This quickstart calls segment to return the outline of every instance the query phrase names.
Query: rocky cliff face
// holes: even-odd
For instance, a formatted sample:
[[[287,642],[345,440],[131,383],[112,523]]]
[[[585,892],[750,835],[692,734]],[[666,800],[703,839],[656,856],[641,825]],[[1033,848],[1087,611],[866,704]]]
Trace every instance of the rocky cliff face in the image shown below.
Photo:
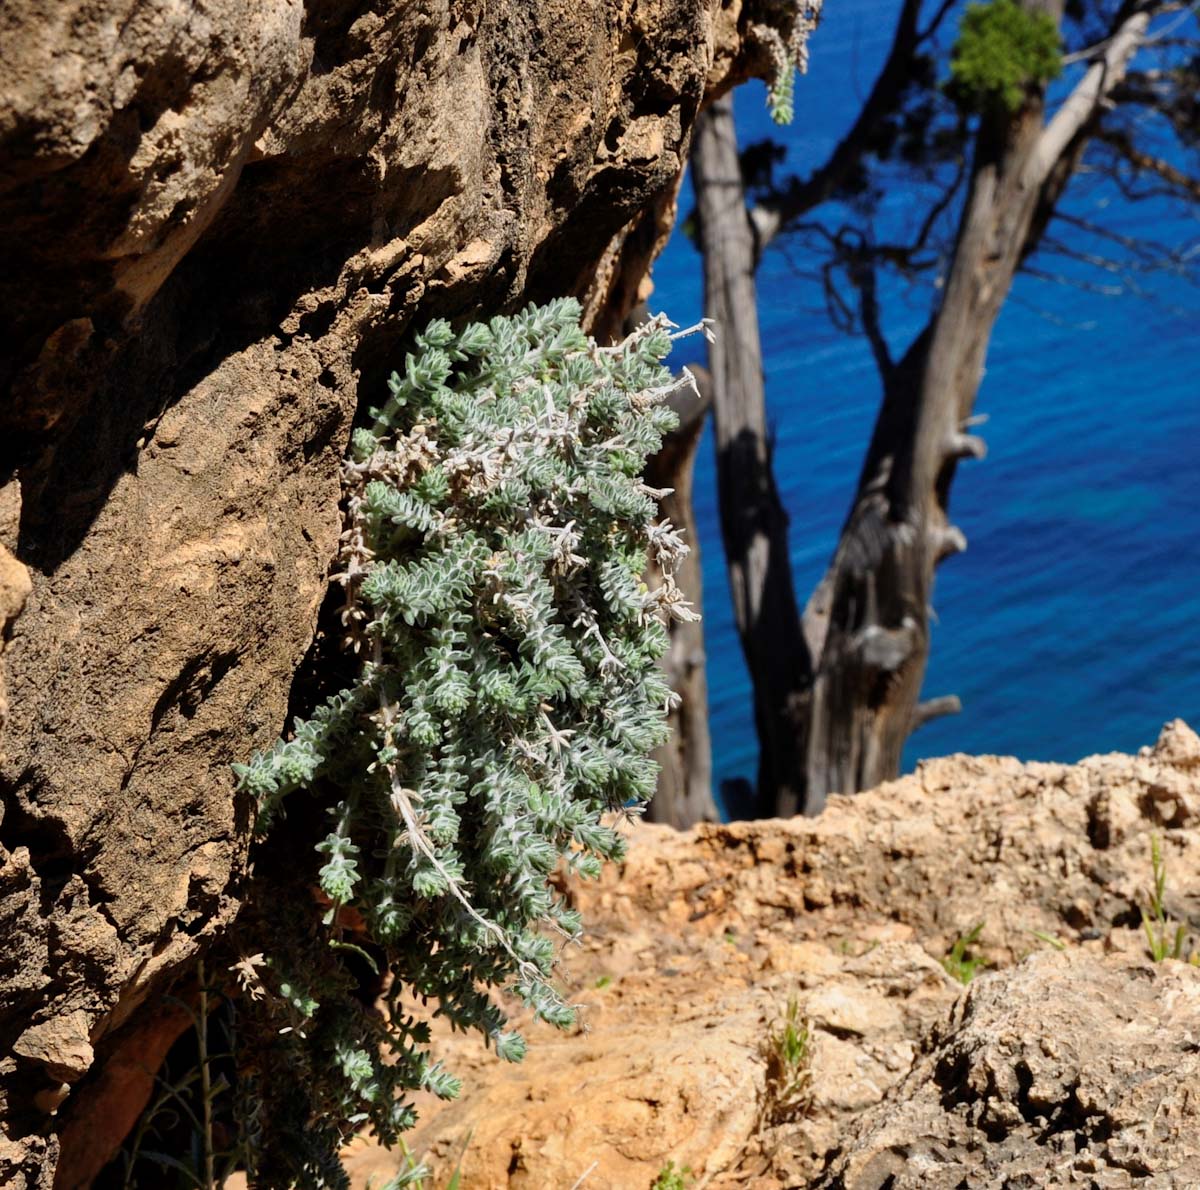
[[[410,1146],[433,1165],[435,1186],[461,1161],[464,1185],[480,1190],[583,1186],[593,1190],[648,1188],[669,1162],[692,1171],[691,1186],[870,1190],[1057,1186],[1190,1188],[1200,1164],[1200,967],[1177,961],[1150,963],[1139,917],[1151,884],[1151,838],[1159,837],[1165,858],[1167,912],[1185,931],[1184,955],[1200,943],[1200,738],[1179,722],[1137,756],[1101,756],[1070,767],[961,756],[927,763],[914,775],[853,798],[835,797],[820,818],[699,826],[686,834],[647,824],[635,829],[624,870],[574,890],[589,930],[583,947],[566,955],[569,994],[584,1006],[581,1029],[570,1037],[534,1025],[526,1062],[506,1067],[468,1038],[438,1037],[438,1050],[467,1083],[457,1103],[427,1102]],[[779,1111],[780,1072],[770,1039],[791,1000],[810,1031],[800,1095]],[[396,1159],[363,1142],[347,1152],[359,1188],[396,1170]],[[940,961],[978,924],[983,929],[968,954],[986,961],[965,988]]]
[[[413,320],[494,313],[531,299],[577,293],[600,331],[631,303],[671,211],[690,128],[702,99],[747,69],[741,40],[753,5],[720,0],[351,2],[347,0],[20,0],[0,12],[0,291],[7,343],[0,366],[0,577],[7,695],[0,839],[0,1184],[49,1185],[61,1133],[77,1138],[59,1184],[80,1182],[98,1158],[87,1151],[98,1084],[130,1066],[124,1040],[150,1062],[180,1023],[149,1013],[148,1000],[235,916],[248,842],[248,809],[235,800],[228,766],[279,733],[294,673],[312,642],[338,528],[338,468],[356,406],[374,399]]]

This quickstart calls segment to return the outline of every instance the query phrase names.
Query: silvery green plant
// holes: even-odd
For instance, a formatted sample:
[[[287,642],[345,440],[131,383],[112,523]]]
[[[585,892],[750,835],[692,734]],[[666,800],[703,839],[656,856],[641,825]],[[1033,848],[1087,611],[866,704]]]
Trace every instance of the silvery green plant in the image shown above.
[[[276,1061],[289,1063],[287,1097],[267,1130],[291,1135],[260,1163],[306,1185],[345,1185],[335,1152],[349,1130],[366,1122],[388,1144],[415,1119],[404,1093],[421,1087],[451,1097],[458,1083],[431,1058],[428,1028],[404,1013],[401,995],[425,997],[455,1027],[479,1030],[502,1059],[520,1060],[526,1041],[510,1025],[492,990],[507,988],[544,1020],[564,1028],[576,1018],[551,981],[558,940],[579,938],[581,921],[550,883],[556,867],[590,878],[624,852],[618,818],[640,811],[655,789],[656,768],[648,755],[666,737],[665,714],[675,700],[659,669],[670,618],[695,618],[671,576],[687,549],[669,523],[655,522],[658,493],[640,479],[645,463],[677,421],[663,400],[681,385],[661,364],[677,335],[661,315],[612,348],[599,346],[581,330],[579,304],[565,299],[455,331],[442,320],[425,328],[369,427],[355,430],[344,474],[345,520],[336,578],[346,593],[341,619],[358,670],[352,683],[295,724],[290,736],[237,770],[241,786],[257,802],[259,829],[268,831],[302,789],[328,808],[312,906],[284,905],[274,954],[243,961],[238,972],[282,1023]],[[354,995],[355,974],[365,963],[378,971],[390,1010],[381,1017]],[[665,579],[653,590],[641,580],[651,556]]]
[[[767,96],[767,106],[774,122],[779,125],[789,125],[794,117],[794,99],[795,73],[807,73],[809,58],[808,40],[819,24],[823,0],[774,0],[774,11],[768,8],[767,19],[752,24],[749,29],[750,38],[759,43],[770,61]]]

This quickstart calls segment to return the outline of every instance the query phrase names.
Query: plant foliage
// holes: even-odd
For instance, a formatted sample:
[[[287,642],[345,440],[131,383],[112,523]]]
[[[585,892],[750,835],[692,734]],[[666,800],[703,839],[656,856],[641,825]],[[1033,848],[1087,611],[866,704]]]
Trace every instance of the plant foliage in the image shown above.
[[[801,1011],[800,1002],[795,996],[789,996],[785,1011],[768,1031],[761,1050],[766,1063],[764,1094],[761,1113],[763,1122],[770,1126],[795,1120],[809,1109],[812,1101],[811,1028]]]
[[[976,950],[986,923],[981,921],[956,938],[949,953],[941,959],[943,967],[949,975],[964,985],[968,985],[988,965],[988,960]]]
[[[1141,907],[1141,919],[1151,959],[1155,962],[1162,962],[1168,959],[1183,961],[1187,936],[1187,926],[1182,923],[1173,923],[1166,907],[1166,865],[1160,838],[1157,834],[1151,834],[1151,847],[1152,884],[1147,899],[1150,907]],[[1200,952],[1193,952],[1189,961],[1200,965]]]
[[[1030,87],[1046,84],[1061,74],[1062,58],[1057,23],[1048,13],[1029,9],[1014,0],[989,0],[985,3],[969,4],[961,21],[958,40],[951,54],[949,92],[961,109],[980,114],[1015,113],[1025,104]]]
[[[688,1190],[693,1185],[694,1177],[692,1169],[685,1165],[677,1167],[673,1161],[668,1161],[662,1168],[657,1175],[651,1186],[651,1190]]]
[[[752,40],[757,43],[769,62],[767,105],[774,122],[780,125],[790,124],[794,117],[795,72],[806,73],[808,64],[808,40],[820,21],[823,0],[774,0],[774,12],[768,7],[766,20],[751,26],[749,32]]]
[[[548,881],[558,864],[587,878],[623,854],[624,840],[606,816],[636,812],[653,793],[657,768],[647,755],[666,738],[665,712],[674,699],[659,670],[668,619],[694,616],[670,577],[687,548],[669,524],[655,524],[657,496],[640,478],[646,460],[677,422],[662,400],[680,385],[662,365],[674,337],[661,315],[614,348],[599,347],[581,331],[579,304],[567,299],[457,331],[441,320],[426,327],[370,427],[355,431],[345,473],[346,516],[337,579],[344,587],[347,645],[360,659],[355,680],[238,773],[267,831],[295,792],[308,789],[329,809],[319,868],[320,903],[282,906],[276,948],[252,974],[263,981],[262,1003],[287,1018],[281,1039],[291,1100],[267,1131],[289,1137],[268,1162],[305,1185],[345,1185],[335,1154],[348,1128],[367,1122],[389,1144],[415,1119],[403,1093],[419,1088],[452,1097],[459,1085],[430,1055],[428,1029],[403,1012],[402,991],[431,1000],[456,1028],[479,1030],[502,1058],[518,1061],[526,1049],[490,990],[510,989],[543,1020],[565,1028],[575,1015],[550,982],[558,938],[578,938],[582,923]],[[381,1020],[355,996],[356,976],[366,965],[378,969],[391,1009]],[[653,591],[641,582],[650,554],[667,578]]]

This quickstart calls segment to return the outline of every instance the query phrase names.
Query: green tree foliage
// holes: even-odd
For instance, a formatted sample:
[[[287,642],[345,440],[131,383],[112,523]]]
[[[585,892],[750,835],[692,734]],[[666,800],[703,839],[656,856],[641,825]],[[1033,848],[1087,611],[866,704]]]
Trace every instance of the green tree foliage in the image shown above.
[[[1057,24],[1048,13],[1030,10],[1013,0],[989,0],[985,3],[968,4],[960,25],[959,36],[951,54],[948,92],[962,109],[983,115],[995,112],[1014,113],[1023,106],[1031,87],[1042,85],[1058,77],[1063,67]]]
[[[347,1129],[366,1122],[389,1144],[415,1119],[404,1093],[421,1087],[451,1097],[458,1083],[432,1059],[427,1028],[406,1015],[398,998],[404,989],[431,1001],[455,1027],[478,1030],[504,1059],[519,1060],[526,1047],[489,991],[507,987],[546,1022],[565,1028],[575,1015],[550,982],[558,938],[577,938],[582,923],[548,882],[557,865],[591,878],[625,846],[609,816],[635,812],[654,791],[656,769],[647,754],[665,738],[665,710],[674,698],[658,671],[669,618],[694,616],[670,577],[686,548],[669,524],[655,524],[657,494],[640,480],[646,458],[677,421],[661,401],[679,385],[661,365],[674,337],[660,316],[615,348],[600,348],[581,331],[579,305],[567,299],[456,332],[442,320],[425,328],[370,428],[356,430],[345,472],[346,516],[340,559],[347,646],[361,658],[353,684],[325,701],[285,739],[238,770],[241,785],[258,803],[260,829],[269,830],[296,791],[309,790],[329,812],[318,851],[320,902],[281,905],[259,979],[258,1009],[287,1020],[270,1064],[287,1065],[287,1079],[269,1110],[262,1166],[305,1185],[344,1185],[336,1154]],[[390,1010],[382,1019],[355,996],[355,972],[366,964],[390,978]],[[667,578],[655,591],[641,582],[651,553]]]

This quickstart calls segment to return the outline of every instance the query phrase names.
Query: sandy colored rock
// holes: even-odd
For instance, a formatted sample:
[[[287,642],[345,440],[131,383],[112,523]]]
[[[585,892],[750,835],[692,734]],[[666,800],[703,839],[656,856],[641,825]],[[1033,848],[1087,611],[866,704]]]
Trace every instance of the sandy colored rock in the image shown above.
[[[438,1185],[461,1160],[464,1190],[570,1187],[586,1172],[588,1190],[648,1188],[668,1161],[692,1169],[697,1187],[828,1187],[957,1186],[1129,1185],[1187,1186],[1200,1132],[1195,1063],[1200,1029],[1200,968],[1147,963],[1139,915],[1150,876],[1150,838],[1159,834],[1167,864],[1167,905],[1174,920],[1191,925],[1187,947],[1200,944],[1200,817],[1194,810],[1197,780],[1187,728],[1177,722],[1139,756],[1096,756],[1074,766],[1027,764],[1003,758],[953,757],[921,765],[915,775],[854,798],[834,797],[821,818],[702,826],[684,834],[646,823],[635,828],[624,868],[571,892],[590,930],[583,946],[564,957],[567,991],[584,1006],[584,1028],[568,1037],[534,1024],[528,1058],[518,1067],[499,1064],[473,1037],[438,1035],[436,1050],[465,1081],[464,1097],[452,1106],[427,1101],[409,1146],[432,1163]],[[766,1041],[791,999],[810,1028],[810,1106],[791,1119],[767,1123]],[[981,921],[986,970],[965,990],[940,963],[955,939]],[[347,1153],[357,1188],[395,1173],[398,1159],[360,1140]],[[1168,827],[1158,789],[1177,790]]]
[[[569,1187],[589,1169],[585,1184],[610,1189],[648,1185],[668,1159],[724,1186],[732,1169],[744,1174],[761,1161],[764,1096],[764,1039],[793,994],[812,1023],[815,1119],[824,1124],[876,1104],[911,1062],[912,1048],[905,1035],[913,1016],[929,1021],[933,1007],[952,1004],[959,989],[914,943],[893,943],[885,977],[879,980],[848,963],[844,973],[806,993],[797,973],[765,971],[757,955],[719,937],[685,943],[686,926],[668,937],[657,936],[667,953],[662,956],[650,934],[598,931],[591,946],[568,960],[570,987],[583,1007],[581,1030],[567,1037],[535,1025],[530,1053],[520,1066],[503,1066],[471,1039],[441,1037],[438,1052],[451,1048],[450,1067],[466,1076],[468,1091],[455,1105],[425,1104],[428,1120],[409,1141],[443,1176],[461,1160],[464,1187]],[[359,1142],[346,1155],[356,1187],[395,1173],[398,1158]],[[819,1002],[856,1005],[856,1032],[851,1040],[818,1024],[812,1010]],[[806,1153],[820,1133],[801,1120]]]
[[[0,542],[0,764],[3,760],[3,733],[8,716],[8,706],[3,673],[3,652],[10,633],[10,628],[23,609],[32,590],[32,582],[29,572],[4,545]]]
[[[818,1027],[830,1032],[864,1036],[879,1027],[898,1026],[900,1022],[900,1011],[880,993],[851,985],[830,984],[809,995],[805,1001],[806,1013],[811,1022]]]
[[[463,0],[358,4],[334,0],[16,0],[0,10],[0,296],[6,336],[0,366],[0,581],[8,707],[0,791],[0,1055],[27,1031],[83,1017],[100,1068],[137,1036],[136,1017],[237,914],[249,839],[249,808],[235,799],[230,766],[273,739],[284,724],[292,682],[313,641],[338,531],[339,468],[355,409],[376,399],[414,321],[487,315],[566,293],[579,295],[601,332],[636,296],[671,214],[692,123],[705,93],[746,74],[743,33],[756,5],[668,0],[643,5]],[[73,1090],[48,1124],[45,1106],[62,1090],[51,1066],[28,1049],[0,1066],[0,1115],[11,1141],[0,1153],[0,1184],[49,1185],[59,1128],[89,1130],[76,1104],[98,1102]]]
[[[1200,1158],[1200,969],[1171,960],[1159,965],[1120,956],[1038,953],[1009,971],[978,979],[928,1040],[919,1061],[882,1104],[865,1111],[817,1186],[858,1190],[952,1190],[1017,1186],[1194,1187]]]
[[[88,1036],[89,1024],[87,1015],[81,1011],[55,1017],[39,1025],[34,1025],[21,1034],[12,1047],[12,1054],[40,1064],[52,1078],[69,1083],[81,1078],[90,1068],[94,1055]]]

